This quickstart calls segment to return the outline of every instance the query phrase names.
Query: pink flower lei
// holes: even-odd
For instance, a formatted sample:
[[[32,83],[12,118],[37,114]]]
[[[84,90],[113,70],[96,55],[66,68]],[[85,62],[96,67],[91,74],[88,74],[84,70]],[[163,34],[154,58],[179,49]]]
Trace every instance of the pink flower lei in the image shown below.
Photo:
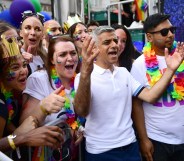
[[[146,75],[149,83],[151,87],[162,77],[162,74],[159,69],[159,64],[155,52],[151,47],[151,43],[149,42],[144,46],[143,51],[143,52],[145,59],[146,69],[147,67]],[[184,98],[184,61],[183,61],[175,73],[175,74],[173,77],[174,81],[169,84],[167,88],[167,92],[171,95],[171,97],[177,100],[183,100]],[[172,45],[170,54],[172,55],[174,52],[177,44],[175,40]]]

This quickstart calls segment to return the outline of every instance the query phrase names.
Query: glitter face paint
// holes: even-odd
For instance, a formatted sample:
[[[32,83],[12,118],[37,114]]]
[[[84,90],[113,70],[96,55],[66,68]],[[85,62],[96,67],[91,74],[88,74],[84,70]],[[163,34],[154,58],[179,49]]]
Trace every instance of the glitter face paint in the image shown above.
[[[80,35],[76,34],[74,34],[73,37],[75,41],[79,41],[80,39]]]
[[[53,34],[50,30],[50,28],[46,28],[48,29],[46,31],[48,36],[51,37],[53,36]]]
[[[15,72],[14,72],[10,70],[9,69],[6,79],[8,80],[6,81],[11,81],[15,79],[16,77],[16,76]]]
[[[82,37],[86,37],[85,36],[88,32],[86,28],[87,27],[79,26],[81,25],[77,26],[73,35],[74,40],[77,41],[81,40]]]

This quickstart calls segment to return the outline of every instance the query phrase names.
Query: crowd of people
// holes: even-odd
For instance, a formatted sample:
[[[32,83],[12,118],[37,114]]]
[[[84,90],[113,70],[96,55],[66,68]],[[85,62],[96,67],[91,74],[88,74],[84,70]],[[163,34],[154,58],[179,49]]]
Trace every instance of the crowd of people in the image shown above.
[[[183,83],[184,61],[184,43],[174,41],[175,28],[169,20],[169,15],[155,14],[148,17],[144,23],[144,30],[148,41],[143,49],[143,53],[139,53],[133,44],[131,36],[127,28],[122,25],[100,26],[98,22],[93,21],[86,24],[80,21],[69,25],[68,31],[64,31],[59,23],[55,20],[44,21],[42,14],[25,11],[22,17],[21,26],[19,30],[4,22],[0,22],[0,114],[0,150],[15,160],[21,160],[76,161],[80,159],[87,161],[171,161],[184,161],[183,113],[184,97]]]

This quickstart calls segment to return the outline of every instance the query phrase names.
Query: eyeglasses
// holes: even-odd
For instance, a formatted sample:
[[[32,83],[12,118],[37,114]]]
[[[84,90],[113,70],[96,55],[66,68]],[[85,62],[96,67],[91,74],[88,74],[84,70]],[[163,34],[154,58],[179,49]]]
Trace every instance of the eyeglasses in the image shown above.
[[[175,33],[176,29],[176,27],[172,27],[168,28],[165,28],[158,31],[150,32],[147,33],[153,34],[158,33],[162,33],[160,34],[164,37],[168,35],[169,31],[173,34]]]
[[[22,19],[21,23],[27,18],[33,16],[37,17],[41,22],[43,24],[45,20],[44,14],[43,16],[41,13],[37,12],[38,13],[34,13],[30,10],[26,10],[28,11],[24,11],[22,14]]]

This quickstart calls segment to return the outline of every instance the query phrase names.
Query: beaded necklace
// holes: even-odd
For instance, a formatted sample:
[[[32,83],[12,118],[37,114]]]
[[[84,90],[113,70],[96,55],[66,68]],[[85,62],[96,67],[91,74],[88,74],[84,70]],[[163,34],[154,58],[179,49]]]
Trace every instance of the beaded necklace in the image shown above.
[[[157,57],[154,50],[151,47],[151,43],[149,42],[144,46],[143,51],[143,52],[145,59],[146,69],[147,67],[146,75],[149,83],[151,87],[162,77],[162,74],[160,70],[159,69],[159,65]],[[184,61],[183,61],[175,73],[174,77],[173,75],[173,79],[174,81],[169,84],[167,88],[167,92],[171,95],[171,97],[177,100],[183,100],[184,98]],[[175,40],[172,46],[170,54],[172,55],[174,52],[177,44]]]
[[[66,118],[66,123],[68,123],[72,129],[78,129],[81,125],[82,122],[84,122],[84,119],[80,117],[75,118],[77,117],[76,116],[74,112],[70,107],[70,100],[66,95],[65,89],[64,89],[58,94],[61,96],[65,98],[65,102],[64,107],[63,107],[66,113],[67,119]],[[57,88],[58,88],[62,85],[61,81],[57,75],[55,68],[53,67],[51,71],[51,77],[53,80],[56,87]],[[70,84],[71,89],[70,96],[73,100],[75,96],[74,83],[75,76],[73,77],[72,78]]]
[[[12,98],[13,96],[12,92],[6,90],[6,89],[2,83],[1,84],[1,91],[5,98],[6,103],[8,110],[8,118],[7,123],[9,124],[10,123],[12,119],[12,115],[14,114],[13,106],[12,105],[12,100],[13,102]]]

